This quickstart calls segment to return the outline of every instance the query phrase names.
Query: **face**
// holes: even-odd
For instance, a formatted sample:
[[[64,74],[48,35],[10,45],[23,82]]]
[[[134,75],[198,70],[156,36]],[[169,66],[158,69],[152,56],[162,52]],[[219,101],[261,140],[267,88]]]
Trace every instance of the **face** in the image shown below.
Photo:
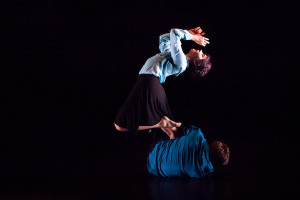
[[[202,50],[191,49],[188,54],[191,56],[189,57],[198,58],[201,60],[205,59],[207,56],[208,55],[204,54]]]

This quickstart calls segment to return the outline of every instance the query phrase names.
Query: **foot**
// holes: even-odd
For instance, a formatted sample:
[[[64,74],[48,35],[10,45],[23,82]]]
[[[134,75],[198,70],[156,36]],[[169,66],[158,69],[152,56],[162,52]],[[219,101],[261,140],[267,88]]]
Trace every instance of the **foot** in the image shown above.
[[[159,123],[159,125],[162,129],[162,127],[165,128],[179,127],[183,124],[180,122],[176,122],[169,119],[168,117],[164,116],[163,117]]]

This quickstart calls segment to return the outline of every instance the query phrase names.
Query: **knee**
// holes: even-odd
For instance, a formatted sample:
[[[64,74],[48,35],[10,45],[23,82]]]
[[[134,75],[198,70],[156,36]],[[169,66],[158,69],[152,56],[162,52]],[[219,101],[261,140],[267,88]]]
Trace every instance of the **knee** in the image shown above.
[[[116,129],[116,130],[124,132],[124,131],[128,131],[128,129],[121,127],[114,123],[114,125]]]

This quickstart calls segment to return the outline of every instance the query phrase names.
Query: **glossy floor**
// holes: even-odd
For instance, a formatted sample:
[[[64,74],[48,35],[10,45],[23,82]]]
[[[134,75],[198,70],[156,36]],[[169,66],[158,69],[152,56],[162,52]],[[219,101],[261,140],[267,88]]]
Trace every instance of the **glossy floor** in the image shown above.
[[[27,167],[28,174],[27,178],[22,172],[23,177],[11,175],[2,180],[2,184],[0,198],[4,200],[13,199],[37,199],[42,200],[47,199],[55,199],[59,200],[72,199],[192,199],[288,199],[295,194],[299,184],[296,179],[299,174],[296,161],[297,155],[296,151],[297,147],[293,142],[278,140],[269,140],[265,139],[253,140],[237,138],[233,140],[229,141],[231,146],[231,158],[230,165],[224,174],[203,179],[185,178],[161,178],[152,176],[147,173],[145,166],[145,151],[135,151],[144,144],[141,144],[129,147],[125,144],[121,145],[120,139],[110,145],[120,146],[117,148],[108,148],[100,154],[97,160],[91,156],[84,158],[79,156],[77,159],[61,161],[60,168],[58,163],[47,168],[41,173],[41,166],[39,167],[40,173],[35,173]],[[127,137],[127,142],[132,139]],[[60,159],[56,158],[56,162]]]

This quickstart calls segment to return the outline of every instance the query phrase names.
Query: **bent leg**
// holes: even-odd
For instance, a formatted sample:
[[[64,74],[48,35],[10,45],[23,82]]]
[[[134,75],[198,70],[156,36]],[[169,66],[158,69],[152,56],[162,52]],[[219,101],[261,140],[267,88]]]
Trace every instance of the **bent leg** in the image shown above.
[[[181,123],[180,122],[176,122],[169,119],[168,117],[164,116],[158,124],[151,126],[139,126],[138,130],[142,130],[156,128],[167,128],[180,127],[181,125]]]
[[[114,123],[114,125],[116,129],[117,130],[123,132],[128,131],[128,129],[126,128],[121,127],[118,125]]]
[[[139,125],[138,130],[143,130],[155,128],[165,128],[180,127],[181,125],[181,123],[180,122],[176,122],[169,119],[168,117],[164,116],[159,123],[156,124],[151,126],[140,126]],[[128,129],[123,127],[121,127],[115,123],[114,124],[114,125],[116,129],[117,130],[123,132],[128,131]]]

